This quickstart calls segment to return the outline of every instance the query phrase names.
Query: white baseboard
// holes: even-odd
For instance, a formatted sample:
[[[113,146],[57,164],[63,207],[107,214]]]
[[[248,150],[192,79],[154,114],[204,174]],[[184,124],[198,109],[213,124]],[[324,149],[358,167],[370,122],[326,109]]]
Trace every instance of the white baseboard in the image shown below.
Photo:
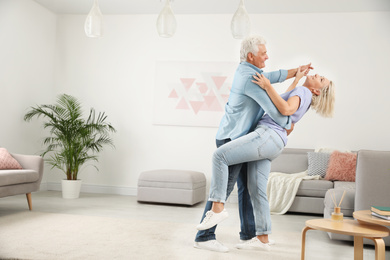
[[[108,186],[100,185],[82,184],[81,188],[81,192],[90,193],[109,194],[122,195],[137,196],[137,188],[128,187]],[[60,191],[62,190],[61,185],[61,183],[53,182],[44,182],[46,183],[41,183],[40,188],[40,190],[45,191]],[[227,203],[231,203],[236,204],[238,203],[238,196],[237,194],[233,192],[229,197],[227,201]],[[207,199],[208,197],[208,193],[206,197]]]
[[[90,193],[112,194],[121,195],[125,195],[136,196],[137,194],[137,188],[128,187],[108,186],[100,185],[82,184],[81,188],[81,192]],[[60,191],[62,190],[61,185],[61,183],[51,182],[45,182],[47,183],[42,183],[40,186],[40,190],[49,190]]]

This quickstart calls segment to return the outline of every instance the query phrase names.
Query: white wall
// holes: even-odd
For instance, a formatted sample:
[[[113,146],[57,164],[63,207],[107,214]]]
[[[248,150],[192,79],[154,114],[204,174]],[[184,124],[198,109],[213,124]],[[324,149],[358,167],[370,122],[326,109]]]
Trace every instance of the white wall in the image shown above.
[[[5,147],[11,152],[25,154],[39,154],[41,150],[41,130],[36,122],[28,123],[23,121],[23,117],[29,107],[50,100],[54,92],[54,70],[56,31],[56,15],[43,8],[33,1],[17,0],[0,0],[0,97],[0,147]]]
[[[85,16],[73,15],[62,15],[57,18],[57,34],[55,70],[55,91],[45,96],[28,99],[28,103],[54,102],[56,94],[65,93],[74,95],[82,101],[87,111],[92,106],[98,111],[106,111],[109,121],[119,130],[114,136],[116,150],[108,148],[100,155],[98,174],[93,167],[86,167],[80,175],[84,183],[84,190],[130,194],[135,194],[138,177],[141,171],[161,168],[184,169],[203,171],[210,179],[211,171],[211,156],[215,148],[214,139],[217,128],[165,126],[152,125],[153,109],[153,90],[158,79],[154,78],[156,61],[239,61],[239,41],[232,38],[229,29],[231,15],[177,15],[178,29],[176,35],[171,39],[159,38],[154,26],[158,15],[104,15],[105,35],[103,39],[89,39],[84,34],[83,27]],[[322,146],[354,150],[364,149],[389,150],[390,140],[387,130],[390,126],[387,113],[390,107],[387,99],[390,95],[386,77],[390,62],[390,53],[388,49],[390,41],[390,13],[386,12],[364,13],[286,14],[251,15],[254,32],[263,35],[268,41],[269,60],[266,69],[291,68],[312,61],[316,73],[323,74],[335,82],[337,90],[336,115],[333,119],[324,119],[311,112],[299,123],[290,138],[288,147],[313,148]],[[63,176],[55,172],[46,175],[53,189]],[[33,128],[32,124],[20,123],[7,131],[22,127],[26,133]],[[24,108],[18,103],[13,114],[21,120]],[[36,133],[36,139],[28,141],[30,146],[42,137]],[[25,145],[13,135],[18,147]],[[47,70],[47,81],[51,80],[51,70]],[[282,83],[279,90],[287,87],[287,83]]]

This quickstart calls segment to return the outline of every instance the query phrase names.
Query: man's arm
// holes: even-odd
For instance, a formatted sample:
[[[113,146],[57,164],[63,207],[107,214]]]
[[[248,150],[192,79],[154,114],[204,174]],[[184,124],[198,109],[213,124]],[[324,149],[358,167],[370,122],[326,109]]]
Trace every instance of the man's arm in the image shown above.
[[[299,68],[297,68],[293,69],[287,70],[287,75],[286,79],[289,79],[296,76],[297,73]],[[300,67],[303,71],[307,70],[307,73],[312,69],[314,68],[310,65],[312,64],[310,62],[309,64],[301,66]],[[271,84],[273,84],[272,82],[271,80]]]
[[[269,72],[262,72],[262,76],[263,75],[268,79],[270,80],[271,84],[278,83],[282,82],[286,80],[288,75],[288,71],[286,70],[281,69],[281,70]]]

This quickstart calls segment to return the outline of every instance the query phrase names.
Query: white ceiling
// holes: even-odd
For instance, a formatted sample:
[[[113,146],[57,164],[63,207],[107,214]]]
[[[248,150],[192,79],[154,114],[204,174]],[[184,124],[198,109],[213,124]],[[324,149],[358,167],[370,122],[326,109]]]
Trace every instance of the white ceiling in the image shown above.
[[[265,13],[294,13],[349,12],[386,11],[390,11],[390,0],[245,0],[245,5],[249,14],[254,13],[258,14]],[[233,14],[238,6],[240,0],[172,0],[172,8],[175,14]],[[99,5],[103,14],[157,14],[162,10],[164,0],[99,0]],[[33,0],[57,14],[87,14],[92,6],[94,0]]]

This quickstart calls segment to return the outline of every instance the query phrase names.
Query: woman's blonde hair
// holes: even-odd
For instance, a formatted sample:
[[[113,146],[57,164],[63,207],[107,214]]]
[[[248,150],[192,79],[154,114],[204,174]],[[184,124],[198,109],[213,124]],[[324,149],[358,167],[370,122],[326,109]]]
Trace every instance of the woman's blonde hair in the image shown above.
[[[335,89],[334,84],[331,80],[329,84],[329,85],[322,88],[319,95],[313,95],[311,104],[311,108],[312,108],[318,113],[322,116],[327,117],[332,117],[334,113],[335,95]]]

